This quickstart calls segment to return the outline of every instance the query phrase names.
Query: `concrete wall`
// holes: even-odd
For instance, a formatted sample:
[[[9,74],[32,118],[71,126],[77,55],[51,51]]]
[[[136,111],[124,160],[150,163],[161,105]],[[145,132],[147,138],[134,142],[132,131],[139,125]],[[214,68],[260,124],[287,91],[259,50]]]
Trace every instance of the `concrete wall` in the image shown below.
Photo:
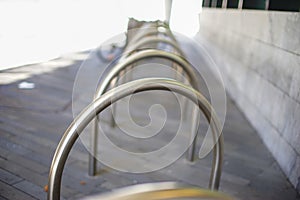
[[[263,141],[272,153],[291,182],[296,187],[300,187],[300,72],[300,13],[245,10],[217,9],[203,9],[203,11],[200,16],[200,29],[197,38],[208,50],[218,65],[220,70],[223,74],[224,81],[228,91],[242,111],[259,133]]]

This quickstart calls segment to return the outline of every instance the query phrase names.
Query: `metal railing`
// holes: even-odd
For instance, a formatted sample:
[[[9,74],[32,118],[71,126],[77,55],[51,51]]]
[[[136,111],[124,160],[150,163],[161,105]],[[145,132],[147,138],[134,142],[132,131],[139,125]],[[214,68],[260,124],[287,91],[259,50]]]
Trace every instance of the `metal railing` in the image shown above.
[[[86,107],[74,120],[68,128],[61,139],[55,152],[52,162],[49,174],[48,191],[48,199],[53,200],[60,199],[61,180],[65,163],[74,144],[83,130],[96,116],[113,103],[129,95],[152,90],[163,90],[175,92],[184,96],[195,103],[203,113],[207,120],[210,124],[214,142],[212,167],[210,176],[209,187],[212,190],[217,190],[219,186],[223,156],[223,138],[220,125],[216,113],[210,104],[203,95],[196,90],[189,86],[172,79],[154,78],[145,78],[126,83],[115,88],[114,88],[102,95]]]

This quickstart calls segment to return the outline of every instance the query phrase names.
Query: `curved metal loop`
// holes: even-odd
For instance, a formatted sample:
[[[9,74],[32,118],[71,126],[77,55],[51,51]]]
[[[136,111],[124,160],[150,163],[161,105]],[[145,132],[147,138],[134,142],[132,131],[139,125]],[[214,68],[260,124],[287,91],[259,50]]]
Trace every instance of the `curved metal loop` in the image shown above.
[[[211,127],[214,141],[216,142],[213,149],[213,159],[209,187],[212,190],[217,190],[219,186],[222,165],[223,151],[223,138],[218,119],[215,112],[209,103],[202,94],[190,87],[172,79],[152,78],[145,79],[142,79],[130,82],[117,87],[107,92],[87,106],[74,120],[68,128],[60,141],[54,155],[49,173],[48,192],[48,200],[60,199],[61,180],[64,167],[69,154],[74,144],[83,130],[95,117],[97,115],[113,103],[129,95],[145,91],[154,90],[165,90],[175,92],[188,98],[196,104],[204,114],[206,118],[209,122]]]

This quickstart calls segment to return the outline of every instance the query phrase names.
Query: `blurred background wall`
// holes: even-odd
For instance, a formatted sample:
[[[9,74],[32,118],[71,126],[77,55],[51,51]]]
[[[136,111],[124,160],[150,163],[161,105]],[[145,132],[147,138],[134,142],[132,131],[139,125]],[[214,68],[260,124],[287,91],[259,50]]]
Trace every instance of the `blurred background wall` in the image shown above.
[[[278,1],[274,0],[266,1],[232,1],[225,2],[212,0],[203,2],[207,8],[203,8],[200,18],[200,30],[196,38],[204,44],[213,57],[222,73],[227,90],[241,110],[252,124],[257,130],[265,144],[274,156],[293,185],[300,191],[300,74],[300,20],[299,7],[300,1],[294,1],[294,4],[290,5],[288,0],[284,5],[277,5]],[[272,5],[274,7],[264,7]]]

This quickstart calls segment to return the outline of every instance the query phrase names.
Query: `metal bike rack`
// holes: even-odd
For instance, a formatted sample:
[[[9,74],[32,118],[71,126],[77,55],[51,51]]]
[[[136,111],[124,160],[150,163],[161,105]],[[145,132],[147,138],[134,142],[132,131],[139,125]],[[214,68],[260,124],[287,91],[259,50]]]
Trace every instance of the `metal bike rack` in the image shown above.
[[[171,45],[178,53],[179,55],[183,56],[184,54],[180,48],[177,44],[177,41],[172,32],[169,28],[169,22],[171,11],[167,9],[166,12],[166,20],[165,22],[161,21],[158,20],[154,22],[146,23],[143,26],[135,28],[131,26],[128,26],[127,38],[127,40],[132,30],[139,30],[134,37],[130,38],[132,39],[127,42],[127,48],[125,51],[126,53],[122,55],[118,62],[120,62],[133,52],[143,45],[151,43],[163,43]],[[173,3],[171,2],[166,1],[166,7],[170,7]],[[114,81],[115,84],[112,84],[112,88],[118,85],[119,81]],[[169,38],[170,40],[165,39],[167,38],[163,38],[158,34],[162,34]],[[114,112],[116,104],[115,103],[112,107],[112,112]],[[126,70],[130,70],[131,68],[129,65],[126,69],[124,69],[126,75]],[[139,21],[133,19],[133,18],[129,20],[134,20],[133,24],[134,23],[139,23]],[[111,123],[112,121],[112,126],[114,126],[114,122],[112,117]],[[161,31],[160,28],[164,28],[164,31]],[[176,74],[176,79],[178,78],[178,74]],[[174,68],[175,68],[177,72],[178,70],[175,66]],[[182,74],[183,78],[184,80],[184,74]],[[119,80],[118,76],[116,80]],[[126,80],[128,75],[127,73]],[[121,71],[120,74],[122,73]]]
[[[168,29],[168,25],[164,22],[158,21],[155,22],[156,25],[151,25],[147,26],[144,28],[138,28],[143,30],[143,32],[142,33],[138,32],[137,36],[132,38],[130,42],[127,45],[127,49],[123,52],[126,52],[120,57],[120,62],[132,53],[138,50],[139,48],[142,49],[142,46],[148,44],[155,43],[160,44],[158,43],[163,43],[171,46],[177,51],[177,54],[182,56],[184,55],[182,51],[177,43],[176,39],[169,28]],[[162,32],[158,31],[160,27],[164,27],[166,31]],[[166,36],[166,37],[162,37],[157,34],[162,34]],[[166,39],[167,36],[168,39]],[[130,68],[129,65],[128,68]],[[144,30],[146,29],[147,31]],[[113,87],[115,86],[114,84]]]
[[[129,56],[122,62],[120,62],[112,68],[99,85],[95,94],[94,99],[98,98],[106,92],[112,80],[125,68],[133,63],[146,58],[150,58],[154,57],[159,58],[164,58],[172,61],[176,63],[181,66],[190,78],[190,82],[193,88],[199,90],[199,85],[197,77],[195,76],[194,69],[184,58],[174,54],[160,50],[152,49],[148,49],[146,50],[142,50],[135,53]],[[97,116],[94,122],[94,127],[91,140],[91,148],[94,154],[89,156],[89,175],[93,176],[96,174],[97,164],[97,159],[92,155],[96,155],[97,149],[97,143],[96,145],[98,131]],[[198,115],[197,111],[193,111],[192,116],[192,127],[193,127],[192,131],[195,135],[198,130],[197,126],[198,120]],[[195,140],[188,152],[188,158],[191,162],[194,158],[195,144]],[[110,121],[113,122],[113,120]]]
[[[135,37],[131,38],[131,40],[126,44],[127,48],[125,51],[126,53],[122,55],[120,59],[119,60],[120,62],[138,48],[143,45],[151,43],[159,43],[159,42],[168,44],[170,45],[177,50],[179,54],[183,55],[183,53],[179,47],[176,42],[177,42],[176,39],[169,28],[168,24],[159,20],[135,29],[142,30],[137,33]],[[165,38],[160,37],[158,34],[162,34],[166,36],[172,40],[168,40]],[[130,34],[129,33],[135,28],[132,28],[128,30],[127,35],[127,40]],[[165,32],[160,32],[159,29],[160,27],[165,28]],[[112,85],[113,88],[117,85]]]
[[[60,199],[61,180],[64,167],[69,154],[74,144],[83,130],[96,116],[113,103],[129,95],[152,90],[162,90],[171,91],[182,95],[188,98],[196,104],[203,113],[207,120],[210,124],[214,142],[212,167],[210,176],[209,187],[212,190],[217,190],[219,186],[223,156],[223,137],[217,116],[213,108],[203,95],[191,87],[171,79],[155,78],[146,78],[130,82],[119,86],[109,91],[98,98],[90,104],[75,118],[62,137],[55,152],[52,162],[49,174],[48,191],[48,200],[55,200]]]
[[[169,24],[158,20],[158,21],[145,24],[141,27],[136,28],[132,27],[129,28],[127,34],[127,39],[132,31],[135,30],[139,30],[133,38],[127,42],[127,48],[125,51],[126,53],[121,56],[120,61],[120,62],[133,52],[139,48],[143,45],[153,43],[163,43],[171,45],[174,48],[178,51],[179,55],[183,55],[183,53],[177,44],[176,38],[175,38],[173,34],[169,28]],[[163,34],[163,35],[172,40],[167,40],[167,39],[160,36],[159,34]],[[160,28],[164,28],[163,32],[158,29]],[[117,85],[113,85],[114,88]]]
[[[148,23],[143,26],[138,28],[137,30],[141,30],[136,33],[127,44],[127,48],[119,60],[118,64],[113,67],[104,78],[99,85],[95,94],[94,99],[104,94],[108,88],[110,84],[112,89],[120,83],[121,85],[119,75],[124,72],[126,75],[125,81],[127,81],[127,77],[126,70],[130,70],[137,61],[148,58],[154,58],[152,57],[168,59],[173,62],[172,66],[177,72],[181,68],[183,76],[186,74],[189,82],[195,89],[199,90],[199,86],[198,81],[195,75],[195,71],[190,63],[184,59],[184,55],[177,42],[167,23],[160,21],[155,21],[157,22]],[[171,46],[175,50],[176,54],[155,49],[149,49],[143,50],[142,47],[147,44],[151,44],[152,43],[164,43]],[[89,157],[89,175],[93,176],[96,174],[97,164],[97,159],[91,155]],[[95,153],[97,150],[97,144],[95,143],[98,131],[97,121],[97,117],[94,122],[93,136],[91,142],[91,148]],[[192,132],[196,134],[198,130],[197,124],[198,122],[198,114],[194,109],[192,112]],[[195,148],[195,141],[194,141],[188,151],[187,156],[188,160],[193,161]],[[117,104],[112,104],[112,113],[110,121],[111,128],[115,126],[114,116],[118,113],[115,113]],[[183,105],[185,106],[187,101],[184,97]],[[179,79],[178,74],[176,72],[175,79]],[[184,84],[186,80],[182,77],[182,81]],[[166,36],[162,38],[159,34]],[[165,28],[161,32],[160,28]],[[175,62],[178,65],[174,65]]]
[[[175,37],[169,27],[168,20],[164,22],[158,20],[158,21],[152,23],[144,28],[144,27],[139,28],[137,29],[142,29],[142,33],[138,32],[136,36],[132,38],[127,47],[126,52],[121,58],[120,61],[135,51],[139,50],[139,48],[142,49],[143,45],[154,43],[164,43],[168,45],[172,46],[175,51],[171,52],[183,57],[184,57],[184,53],[183,52],[179,46]],[[175,78],[176,80],[180,80],[181,77],[184,83],[189,83],[185,78],[185,74],[183,68],[179,66],[173,66],[173,68],[177,71],[181,70],[183,72],[181,73],[176,73]],[[127,81],[127,76],[130,76],[130,73],[126,73],[127,70],[130,71],[132,67],[128,66],[124,71],[126,75],[125,82]],[[115,110],[116,104],[115,104],[113,105],[112,106],[112,111],[115,117],[115,113],[114,112]],[[183,102],[184,107],[187,107],[187,103],[183,97]],[[113,126],[115,125],[114,120],[115,119],[111,118],[111,125]],[[169,6],[173,3],[167,2],[165,4]],[[166,12],[166,16],[170,15],[170,12]],[[162,32],[160,28],[164,28]],[[117,85],[112,85],[113,88]],[[118,81],[114,83],[119,83],[119,81]],[[181,74],[181,76],[178,75]],[[183,117],[186,118],[186,116]],[[164,37],[161,36],[166,36]]]

